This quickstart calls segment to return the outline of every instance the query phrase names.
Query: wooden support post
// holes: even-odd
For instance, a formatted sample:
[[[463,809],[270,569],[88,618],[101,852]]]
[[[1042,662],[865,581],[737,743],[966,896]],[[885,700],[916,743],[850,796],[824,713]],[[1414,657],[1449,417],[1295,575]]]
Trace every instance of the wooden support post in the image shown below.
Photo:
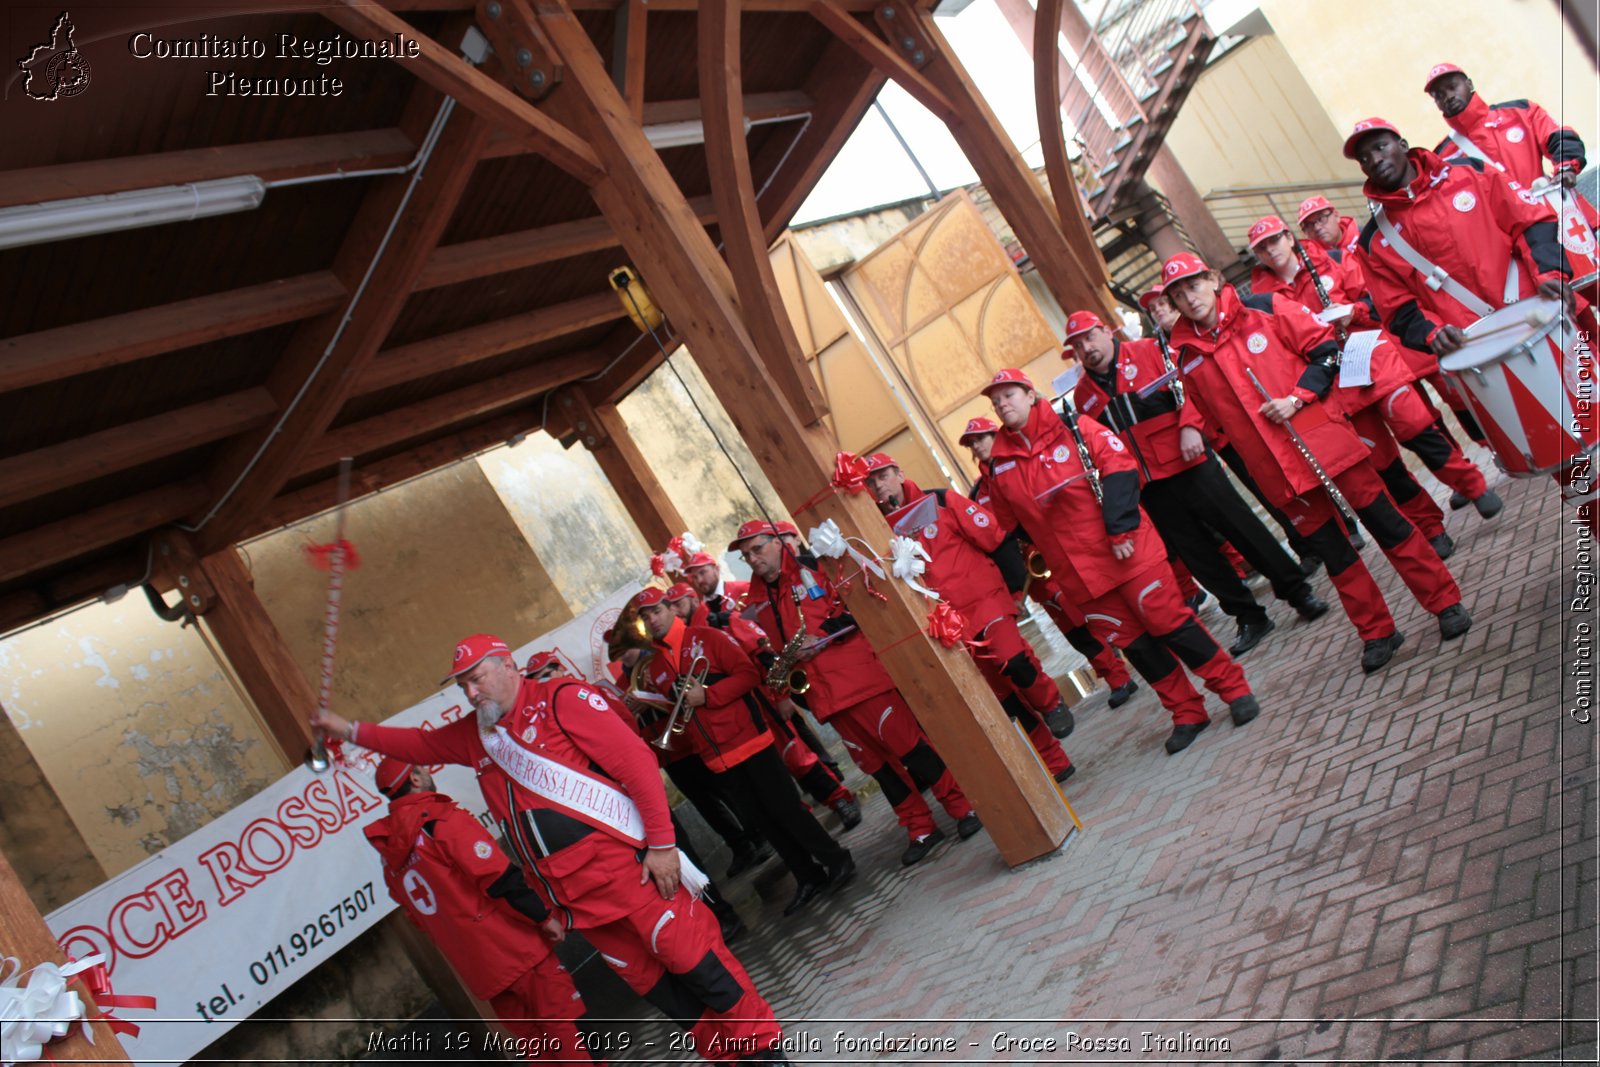
[[[595,150],[607,174],[591,191],[659,302],[664,307],[776,490],[791,509],[826,487],[837,445],[824,426],[803,426],[766,368],[736,303],[732,276],[615,88],[582,26],[562,0],[538,0],[537,16],[566,65],[567,81],[546,103]],[[943,649],[919,634],[928,612],[927,602],[897,581],[879,583],[887,598],[882,602],[864,593],[858,581],[848,597],[850,607],[935,744],[984,817],[992,839],[1007,862],[1016,864],[1054,851],[1072,826],[1058,792],[1005,716],[968,655]],[[831,496],[794,517],[804,526],[832,517],[845,533],[885,546],[889,529],[865,495]]]
[[[615,405],[607,403],[595,405],[577,388],[568,388],[559,394],[554,406],[573,428],[578,438],[593,455],[647,543],[655,550],[663,550],[670,540],[687,530],[686,522],[651,469],[648,461],[635,442]]]

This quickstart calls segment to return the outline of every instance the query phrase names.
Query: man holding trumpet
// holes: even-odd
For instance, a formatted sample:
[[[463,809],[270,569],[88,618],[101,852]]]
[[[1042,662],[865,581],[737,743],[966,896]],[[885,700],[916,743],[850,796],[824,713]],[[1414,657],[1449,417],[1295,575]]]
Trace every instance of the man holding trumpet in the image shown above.
[[[634,600],[656,650],[644,669],[654,691],[675,700],[666,731],[683,737],[723,786],[735,793],[758,830],[772,845],[796,879],[798,888],[783,913],[793,915],[826,889],[841,886],[853,878],[856,868],[849,851],[838,844],[805,807],[785,766],[762,711],[761,674],[756,664],[727,632],[707,626],[688,625],[671,610],[665,590],[653,587],[644,589]]]

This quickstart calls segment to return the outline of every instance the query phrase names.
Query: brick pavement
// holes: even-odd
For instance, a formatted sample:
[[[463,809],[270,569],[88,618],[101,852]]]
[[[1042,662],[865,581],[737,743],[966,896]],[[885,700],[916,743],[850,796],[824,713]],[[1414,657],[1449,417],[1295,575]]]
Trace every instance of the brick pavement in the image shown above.
[[[1550,486],[1544,481],[1501,482],[1506,512],[1485,524],[1469,508],[1447,519],[1460,548],[1451,562],[1476,620],[1469,636],[1442,649],[1435,627],[1372,547],[1365,553],[1408,639],[1389,668],[1369,677],[1358,670],[1359,643],[1321,577],[1334,612],[1308,625],[1274,602],[1278,631],[1243,662],[1265,710],[1257,722],[1236,730],[1213,698],[1217,723],[1179,757],[1164,755],[1165,717],[1148,690],[1117,712],[1091,698],[1067,747],[1081,770],[1066,790],[1087,827],[1060,855],[1009,872],[983,836],[951,845],[909,872],[895,862],[904,840],[881,797],[868,797],[865,824],[847,836],[864,876],[821,907],[787,921],[778,914],[792,887],[776,864],[730,887],[755,930],[737,948],[796,1039],[817,1044],[795,1054],[797,1062],[1495,1062],[1595,1056],[1595,1028],[1596,1006],[1596,769],[1594,728],[1573,722],[1562,702],[1563,650],[1573,635],[1574,538]],[[833,1035],[867,1038],[878,1033],[953,1038],[956,1052],[888,1053],[840,1050]],[[664,1059],[665,1026],[637,1022],[633,1049],[614,1059]],[[1054,1053],[995,1049],[1000,1034],[1056,1040]],[[1087,1052],[1089,1041],[1126,1042],[1127,1051]]]

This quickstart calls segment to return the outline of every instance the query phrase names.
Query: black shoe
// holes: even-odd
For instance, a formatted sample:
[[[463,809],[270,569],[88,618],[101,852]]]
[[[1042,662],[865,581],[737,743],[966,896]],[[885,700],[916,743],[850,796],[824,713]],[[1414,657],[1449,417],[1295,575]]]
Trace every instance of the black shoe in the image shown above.
[[[1229,708],[1233,724],[1237,727],[1245,725],[1257,718],[1260,713],[1260,707],[1252,693],[1229,702]]]
[[[1129,681],[1112,689],[1107,703],[1109,708],[1115,709],[1127,703],[1137,692],[1139,688],[1138,683],[1131,679]]]
[[[782,915],[789,916],[799,911],[819,895],[825,887],[825,883],[806,882],[799,884],[792,900],[784,907]]]
[[[1360,529],[1359,526],[1352,524],[1349,529],[1349,541],[1353,548],[1358,552],[1366,548],[1367,542]]]
[[[859,804],[854,798],[848,796],[835,801],[830,805],[841,818],[844,831],[848,831],[859,825],[862,821],[862,816]]]
[[[1471,628],[1472,618],[1460,602],[1446,608],[1437,615],[1441,640],[1446,641],[1453,640],[1466,634]]]
[[[1261,622],[1244,621],[1239,624],[1236,640],[1228,649],[1231,656],[1238,658],[1255,648],[1270,633],[1276,628],[1271,618],[1264,618]]]
[[[1063,783],[1072,777],[1076,772],[1076,766],[1070,763],[1060,772],[1054,775],[1054,779],[1058,784]]]
[[[1458,511],[1468,506],[1472,501],[1464,494],[1459,491],[1453,491],[1450,497],[1448,505],[1451,511]]]
[[[1448,560],[1455,550],[1455,544],[1448,532],[1442,532],[1427,541],[1441,561]]]
[[[730,911],[726,914],[718,918],[722,937],[725,944],[730,945],[743,936],[746,931],[746,927],[738,913]]]
[[[937,828],[918,840],[911,842],[900,858],[903,866],[912,866],[924,859],[934,848],[945,840],[945,835],[943,831]]]
[[[983,828],[982,822],[975,810],[958,819],[956,827],[959,839],[965,840],[979,833]]]
[[[1308,554],[1300,558],[1299,567],[1302,577],[1308,578],[1316,573],[1323,567],[1323,560],[1317,556]]]
[[[1302,620],[1312,621],[1320,618],[1330,610],[1329,604],[1308,587],[1304,592],[1296,596],[1291,597],[1289,602]]]
[[[837,889],[852,881],[858,871],[852,855],[846,851],[845,857],[838,865],[827,868],[828,876],[826,886],[830,891]]]
[[[1196,737],[1210,724],[1208,720],[1203,722],[1178,725],[1174,727],[1172,733],[1165,743],[1165,750],[1169,755],[1179,753],[1191,745]]]
[[[1062,701],[1056,709],[1048,713],[1045,717],[1045,721],[1053,736],[1059,739],[1067,737],[1075,730],[1075,719],[1069,708]]]
[[[1195,594],[1185,600],[1186,605],[1192,610],[1198,612],[1209,596],[1203,588]]]
[[[1388,637],[1377,638],[1364,642],[1361,664],[1363,670],[1368,673],[1376,671],[1389,663],[1395,652],[1403,645],[1404,635],[1397,631]]]
[[[1503,508],[1503,502],[1493,490],[1487,490],[1481,496],[1470,501],[1482,519],[1488,519],[1498,515]]]

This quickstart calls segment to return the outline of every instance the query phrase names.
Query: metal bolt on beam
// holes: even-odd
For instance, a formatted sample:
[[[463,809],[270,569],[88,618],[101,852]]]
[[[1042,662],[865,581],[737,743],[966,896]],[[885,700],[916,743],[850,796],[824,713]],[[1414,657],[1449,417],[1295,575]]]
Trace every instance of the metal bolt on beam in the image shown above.
[[[526,67],[532,62],[532,55],[530,50],[524,48],[518,50],[516,59],[518,67]]]
[[[500,3],[492,2],[487,5],[486,9],[487,13],[491,19],[498,19],[501,15],[502,11]]]

